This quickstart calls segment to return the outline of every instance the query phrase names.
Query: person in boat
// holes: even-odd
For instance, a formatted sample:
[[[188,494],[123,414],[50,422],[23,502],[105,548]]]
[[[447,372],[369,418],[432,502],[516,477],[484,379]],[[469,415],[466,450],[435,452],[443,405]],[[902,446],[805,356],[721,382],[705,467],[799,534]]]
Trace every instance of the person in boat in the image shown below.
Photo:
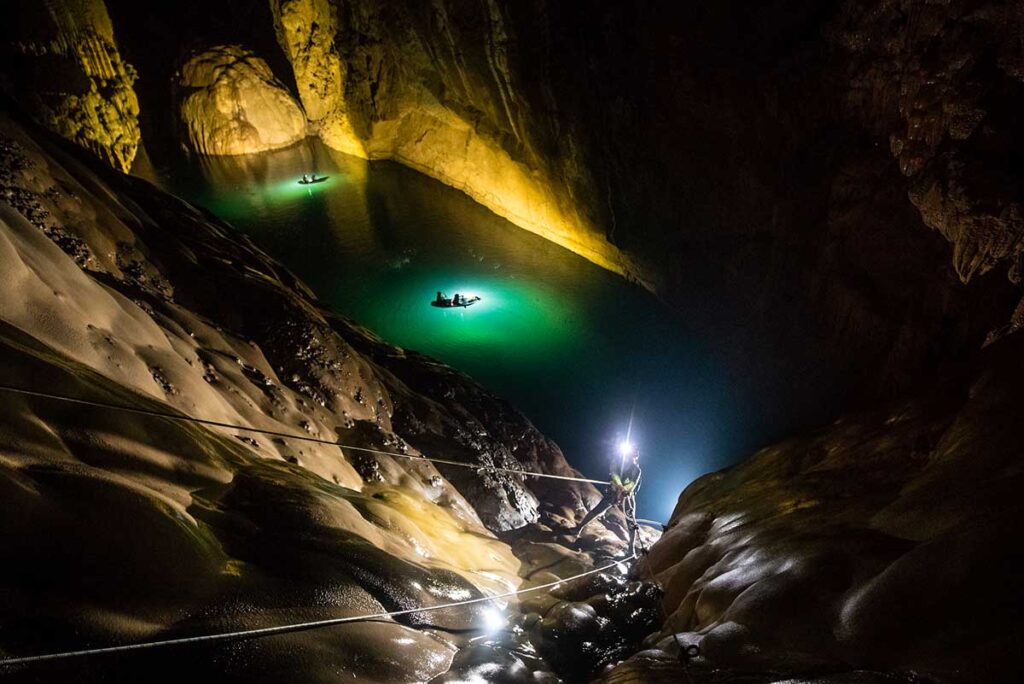
[[[452,302],[454,306],[460,306],[463,302],[463,301],[460,294],[455,292]]]
[[[601,500],[581,521],[572,531],[573,539],[578,539],[587,525],[600,517],[613,506],[619,506],[626,518],[629,529],[629,543],[627,555],[632,556],[635,552],[635,544],[637,531],[635,494],[640,482],[642,472],[639,463],[639,452],[631,446],[627,452],[614,459],[610,475],[611,483],[607,485]]]
[[[435,304],[439,305],[445,305],[448,301],[446,296],[443,292],[439,291],[436,293]]]
[[[309,183],[310,181],[308,175],[304,173],[302,176],[302,178],[301,182],[305,184]]]

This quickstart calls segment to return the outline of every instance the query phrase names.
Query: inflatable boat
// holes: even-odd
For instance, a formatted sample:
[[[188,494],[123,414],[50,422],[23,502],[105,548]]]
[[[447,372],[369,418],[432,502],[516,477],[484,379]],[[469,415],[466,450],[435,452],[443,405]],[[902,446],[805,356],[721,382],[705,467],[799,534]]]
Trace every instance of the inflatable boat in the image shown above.
[[[436,299],[431,301],[431,306],[442,308],[466,308],[480,301],[482,299],[478,296],[473,296],[471,297],[460,297],[457,303],[451,298],[446,298]]]

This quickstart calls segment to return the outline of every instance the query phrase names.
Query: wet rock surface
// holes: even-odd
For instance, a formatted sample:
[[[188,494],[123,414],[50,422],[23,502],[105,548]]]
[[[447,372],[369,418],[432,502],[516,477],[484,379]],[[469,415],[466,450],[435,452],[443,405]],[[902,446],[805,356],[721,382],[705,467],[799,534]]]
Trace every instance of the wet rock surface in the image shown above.
[[[521,561],[520,576],[524,578],[522,589],[526,590],[509,616],[507,628],[486,642],[489,647],[505,650],[520,658],[541,682],[552,673],[562,681],[579,682],[590,681],[604,669],[619,662],[639,648],[644,639],[657,631],[663,617],[660,607],[661,589],[652,578],[635,572],[634,563],[624,561],[627,553],[623,538],[601,525],[593,526],[578,541],[550,516],[542,515],[542,521],[500,534]],[[639,536],[638,551],[646,550],[657,538],[658,532],[644,527]],[[561,581],[595,569],[606,569],[569,582]],[[453,671],[465,674],[470,670],[454,667]],[[553,587],[532,591],[550,583]]]

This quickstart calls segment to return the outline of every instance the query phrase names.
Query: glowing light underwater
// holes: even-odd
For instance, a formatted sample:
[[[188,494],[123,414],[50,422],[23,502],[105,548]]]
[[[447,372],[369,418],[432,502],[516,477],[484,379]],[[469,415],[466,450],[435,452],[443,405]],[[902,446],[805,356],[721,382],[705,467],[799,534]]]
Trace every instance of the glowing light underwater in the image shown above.
[[[444,274],[431,271],[409,277],[396,277],[390,285],[386,305],[377,297],[353,297],[349,309],[357,319],[367,321],[376,332],[389,341],[433,355],[473,374],[474,368],[482,370],[497,359],[509,360],[512,355],[530,363],[546,364],[574,345],[574,317],[564,301],[549,289],[520,281],[481,277],[456,281],[454,285],[447,285]],[[481,300],[468,307],[442,308],[429,306],[438,289],[448,295],[480,296]]]

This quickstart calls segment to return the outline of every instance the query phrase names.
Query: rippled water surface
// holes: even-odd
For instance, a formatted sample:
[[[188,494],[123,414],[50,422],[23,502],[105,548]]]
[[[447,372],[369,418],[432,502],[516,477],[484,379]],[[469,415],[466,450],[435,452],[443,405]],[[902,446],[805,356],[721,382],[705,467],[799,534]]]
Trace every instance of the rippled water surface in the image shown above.
[[[169,190],[206,207],[241,229],[308,283],[320,298],[395,344],[430,354],[465,372],[524,411],[539,428],[558,442],[571,462],[592,477],[605,477],[613,444],[624,434],[633,414],[633,438],[641,448],[646,478],[640,494],[641,515],[666,520],[681,489],[701,473],[720,467],[735,441],[730,438],[733,409],[728,376],[697,337],[647,292],[498,217],[455,190],[394,164],[353,159],[310,141],[286,150],[254,156],[204,160],[200,166],[163,173]],[[468,309],[446,310],[429,306],[437,290],[480,295],[481,301]],[[306,188],[295,183],[302,173],[314,169],[329,180]]]

